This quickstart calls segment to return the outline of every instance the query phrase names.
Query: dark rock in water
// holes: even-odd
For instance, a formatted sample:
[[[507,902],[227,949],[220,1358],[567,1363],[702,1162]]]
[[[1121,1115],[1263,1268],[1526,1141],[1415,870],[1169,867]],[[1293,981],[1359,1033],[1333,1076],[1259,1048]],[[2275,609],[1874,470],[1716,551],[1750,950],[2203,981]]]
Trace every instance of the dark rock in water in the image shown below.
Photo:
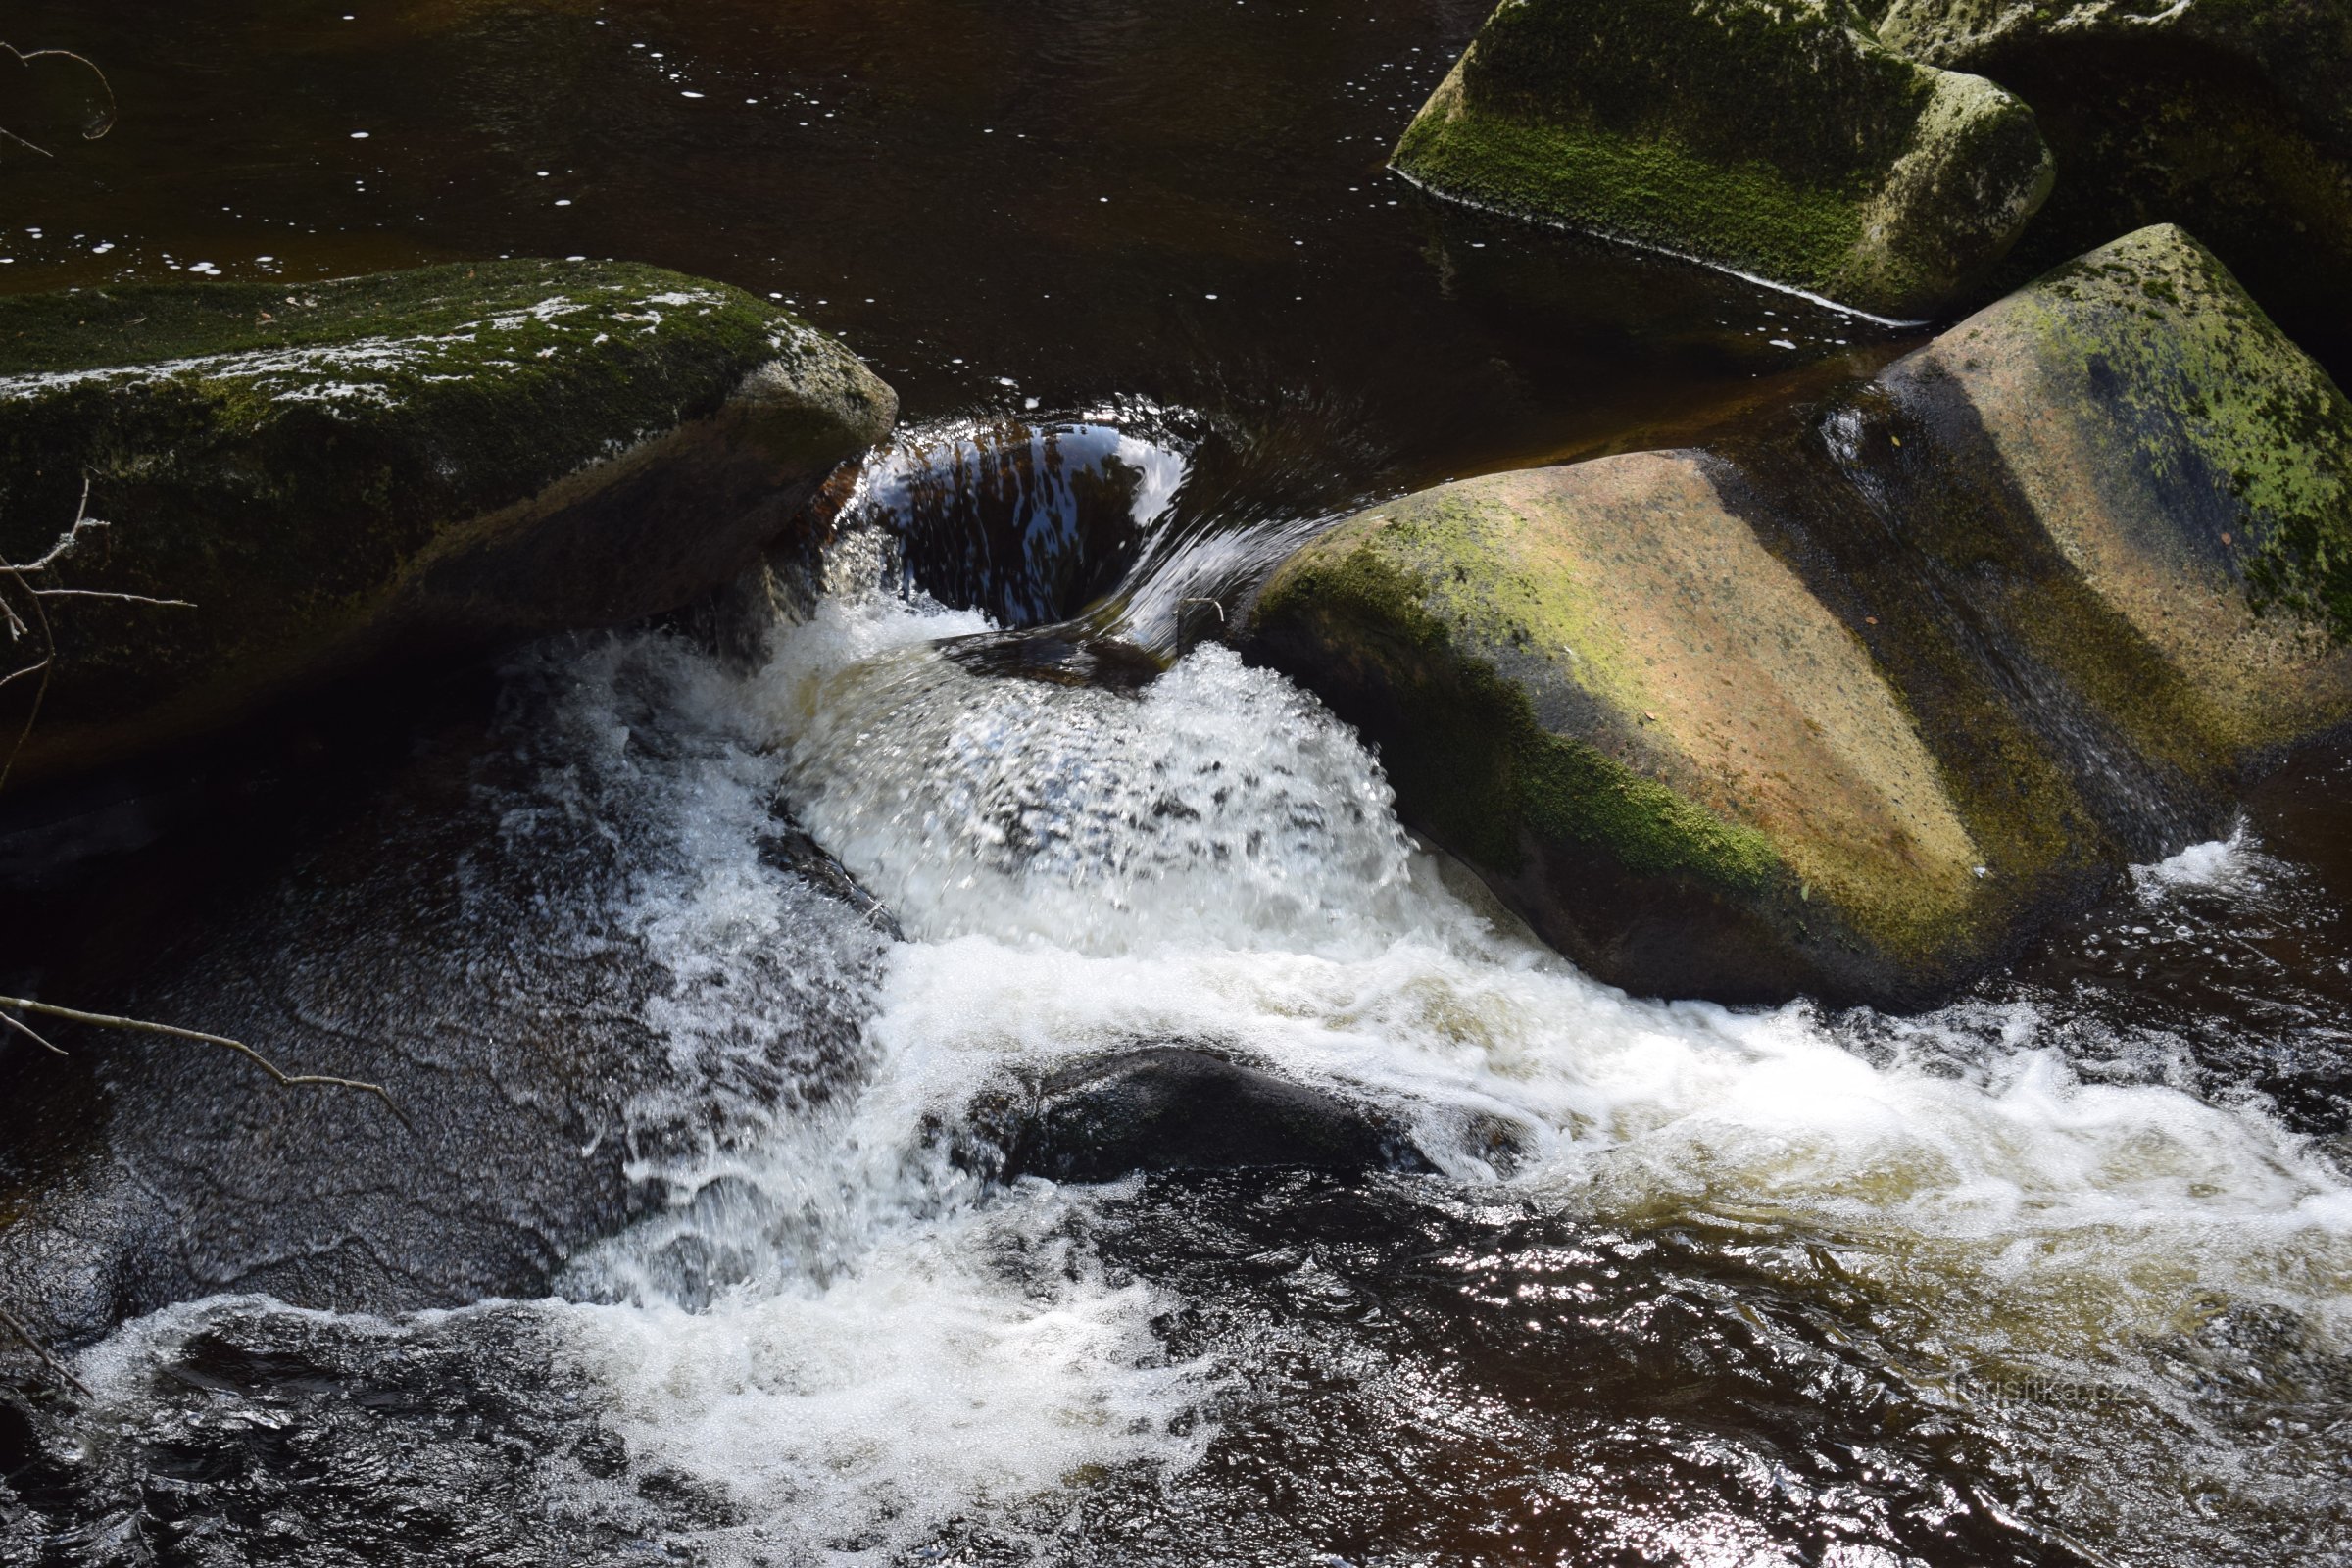
[[[659,722],[677,709],[662,640],[644,637],[629,655],[540,656],[506,684],[487,735],[478,709],[442,715],[409,736],[378,775],[353,775],[327,800],[256,814],[201,878],[156,890],[152,915],[126,873],[128,911],[91,924],[87,944],[124,942],[119,957],[35,994],[242,1039],[286,1068],[382,1082],[403,1115],[362,1093],[274,1087],[244,1058],[205,1045],[58,1026],[69,1058],[0,1046],[0,1305],[55,1343],[81,1344],[128,1317],[214,1293],[262,1291],[295,1305],[386,1313],[546,1294],[568,1256],[675,1196],[640,1176],[710,1134],[712,1118],[781,1116],[837,1091],[859,1071],[859,1026],[888,918],[795,830],[729,787],[679,816],[678,795],[744,756],[724,737]],[[697,917],[694,826],[729,811],[729,907],[766,932],[760,941],[698,947],[691,975],[663,961],[662,923]],[[0,1374],[38,1371],[0,1344]],[[581,704],[567,694],[603,679],[611,691]],[[675,1027],[692,1035],[692,1064],[680,1064]]]
[[[1402,498],[1344,522],[1294,555],[1262,589],[1248,633],[1253,656],[1295,674],[1379,746],[1405,818],[1472,865],[1548,940],[1599,977],[1643,992],[1767,1002],[1798,995],[1907,1005],[1948,992],[2120,870],[2220,829],[2243,772],[2352,718],[2352,406],[2191,238],[2164,225],[2126,237],[1979,314],[1775,438],[1489,476]]]
[[[1065,635],[1051,629],[1037,632],[988,633],[947,640],[939,646],[946,657],[980,673],[1045,681],[1054,684],[1134,692],[1150,684],[1166,671],[1165,662],[1148,651],[1124,640],[1079,634]]]
[[[1879,25],[1886,44],[1927,64],[1987,76],[2031,104],[2061,171],[2050,198],[2020,240],[2018,262],[2042,268],[2154,219],[2181,223],[2212,247],[2270,312],[2342,372],[2352,359],[2344,297],[2352,285],[2352,7],[2343,0],[1894,0]]]
[[[1511,0],[1497,9],[1398,143],[1394,167],[1443,196],[1671,251],[1893,317],[1926,317],[1990,270],[2049,190],[2052,168],[2029,108],[1983,77],[1920,66],[1880,45],[1845,0]]]
[[[1427,1162],[1405,1138],[1377,1115],[1330,1095],[1189,1047],[1153,1047],[1083,1063],[1044,1078],[1019,1104],[993,1106],[983,1119],[1008,1122],[1003,1137],[1005,1176],[1038,1175],[1060,1181],[1102,1182],[1141,1171],[1284,1166],[1338,1169],[1392,1168],[1427,1170]]]
[[[896,396],[840,344],[741,291],[646,267],[526,261],[454,266],[319,283],[142,285],[0,300],[0,560],[31,564],[54,551],[87,498],[87,525],[38,574],[39,584],[123,598],[47,600],[58,645],[52,682],[17,775],[63,774],[213,728],[288,690],[361,667],[386,667],[566,628],[621,623],[676,608],[740,572],[794,519],[835,466],[888,431]],[[24,721],[33,682],[21,680],[0,696],[0,718],[12,732]]]

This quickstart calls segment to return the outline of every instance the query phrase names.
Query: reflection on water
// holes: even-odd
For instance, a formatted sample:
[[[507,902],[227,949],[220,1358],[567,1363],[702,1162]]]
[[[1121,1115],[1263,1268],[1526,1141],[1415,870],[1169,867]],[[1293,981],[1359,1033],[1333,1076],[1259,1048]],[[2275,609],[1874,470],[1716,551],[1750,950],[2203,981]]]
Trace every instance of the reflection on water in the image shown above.
[[[1144,406],[1075,421],[972,420],[905,429],[868,463],[847,521],[885,529],[895,537],[907,579],[946,605],[984,612],[1002,627],[1023,627],[1073,617],[1117,585],[1174,500],[1188,467],[1172,418]]]

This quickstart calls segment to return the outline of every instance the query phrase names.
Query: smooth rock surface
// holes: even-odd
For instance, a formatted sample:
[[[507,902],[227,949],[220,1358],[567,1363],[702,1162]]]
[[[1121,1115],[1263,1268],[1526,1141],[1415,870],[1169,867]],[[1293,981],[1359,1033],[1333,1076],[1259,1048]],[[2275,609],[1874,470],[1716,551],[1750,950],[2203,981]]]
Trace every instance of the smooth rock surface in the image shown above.
[[[15,776],[63,773],[170,742],[233,719],[278,694],[353,669],[393,665],[553,630],[622,622],[675,608],[743,569],[799,513],[830,471],[887,431],[895,395],[841,345],[737,289],[638,266],[529,261],[452,266],[319,283],[148,285],[0,300],[0,559],[24,565],[51,553],[87,496],[89,526],[29,584],[187,604],[82,597],[45,600],[58,645],[52,682]],[[24,721],[33,681],[0,692],[0,717],[12,731]]]
[[[1544,937],[1596,975],[1640,991],[1754,1002],[1795,995],[1911,1004],[1944,994],[2121,869],[2223,830],[2241,776],[2352,718],[2352,656],[2340,644],[2352,455],[2352,406],[2187,235],[2159,226],[2083,257],[1771,433],[1732,432],[1712,450],[1636,454],[1465,481],[1405,497],[1342,523],[1292,556],[1263,587],[1247,633],[1252,655],[1298,677],[1379,747],[1406,820],[1478,869]]]
[[[1674,252],[1891,318],[1925,318],[1984,274],[2002,257],[2049,189],[2052,166],[2028,108],[1984,78],[1918,66],[1880,45],[1845,0],[1512,0],[1498,9],[1403,136],[1393,161],[1412,180],[1447,197]]]

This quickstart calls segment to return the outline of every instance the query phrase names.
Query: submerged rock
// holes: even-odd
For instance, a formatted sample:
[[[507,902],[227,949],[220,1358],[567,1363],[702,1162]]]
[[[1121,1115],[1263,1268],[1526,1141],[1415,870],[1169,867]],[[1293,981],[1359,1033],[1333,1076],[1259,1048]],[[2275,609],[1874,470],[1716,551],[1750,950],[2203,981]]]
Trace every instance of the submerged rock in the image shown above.
[[[1634,5],[1587,0],[1515,0],[1498,8],[1398,143],[1394,167],[1438,194],[1683,254],[1886,316],[1924,318],[1981,276],[2002,257],[2049,189],[2053,172],[2031,110],[1984,78],[1916,65],[1879,44],[1844,0],[1643,0]]]
[[[24,564],[51,552],[86,499],[86,525],[36,580],[101,598],[48,599],[58,651],[40,719],[18,761],[19,774],[63,772],[189,735],[322,677],[560,629],[620,622],[673,609],[744,568],[793,519],[834,466],[883,435],[896,396],[841,345],[742,291],[641,266],[526,261],[463,265],[319,283],[150,285],[0,300],[0,559]],[[32,681],[0,694],[11,730],[24,720]]]
[[[2031,103],[2062,170],[2058,186],[2021,244],[2028,259],[2044,266],[2152,219],[2182,222],[2208,243],[2293,330],[2326,339],[2340,368],[2352,345],[2341,303],[2352,278],[2352,7],[2343,0],[1893,0],[1879,31],[1888,45],[1927,64],[1985,75]]]
[[[1298,1085],[1194,1048],[1152,1047],[1081,1063],[1047,1077],[1021,1098],[983,1107],[983,1120],[997,1124],[1005,1176],[1032,1174],[1062,1181],[1100,1182],[1147,1171],[1280,1166],[1334,1169],[1427,1168],[1426,1162],[1402,1136],[1370,1113],[1328,1093]]]
[[[1297,675],[1379,746],[1407,820],[1473,865],[1549,940],[1599,977],[1642,991],[1755,1002],[1796,995],[1903,1004],[1944,993],[2117,872],[2219,828],[2243,771],[2352,717],[2352,658],[2341,647],[2352,478],[2352,407],[2187,235],[2160,227],[2126,237],[1978,315],[1847,395],[1802,416],[1792,436],[1490,476],[1403,498],[1343,523],[1291,557],[1263,588],[1248,633],[1255,656]]]

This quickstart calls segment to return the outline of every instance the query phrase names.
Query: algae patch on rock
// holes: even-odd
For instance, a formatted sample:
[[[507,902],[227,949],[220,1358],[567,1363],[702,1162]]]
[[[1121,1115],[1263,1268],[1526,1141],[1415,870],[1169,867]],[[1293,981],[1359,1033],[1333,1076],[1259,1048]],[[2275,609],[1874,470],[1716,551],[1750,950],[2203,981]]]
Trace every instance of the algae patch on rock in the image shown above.
[[[87,496],[87,526],[39,579],[88,597],[49,599],[58,651],[47,703],[17,766],[24,773],[61,772],[161,744],[232,718],[280,693],[347,670],[423,658],[559,629],[625,621],[674,608],[740,570],[795,517],[828,472],[887,431],[896,396],[845,349],[789,316],[731,287],[632,265],[527,261],[445,267],[318,283],[149,285],[0,300],[0,559],[24,564],[49,553]],[[28,683],[18,682],[0,718],[20,723]]]
[[[2029,109],[1985,79],[1919,66],[1879,45],[1844,0],[1512,0],[1498,8],[1400,140],[1394,167],[1440,195],[1674,252],[1889,317],[1923,318],[1985,273],[2006,251],[2050,187],[2051,165]]]

